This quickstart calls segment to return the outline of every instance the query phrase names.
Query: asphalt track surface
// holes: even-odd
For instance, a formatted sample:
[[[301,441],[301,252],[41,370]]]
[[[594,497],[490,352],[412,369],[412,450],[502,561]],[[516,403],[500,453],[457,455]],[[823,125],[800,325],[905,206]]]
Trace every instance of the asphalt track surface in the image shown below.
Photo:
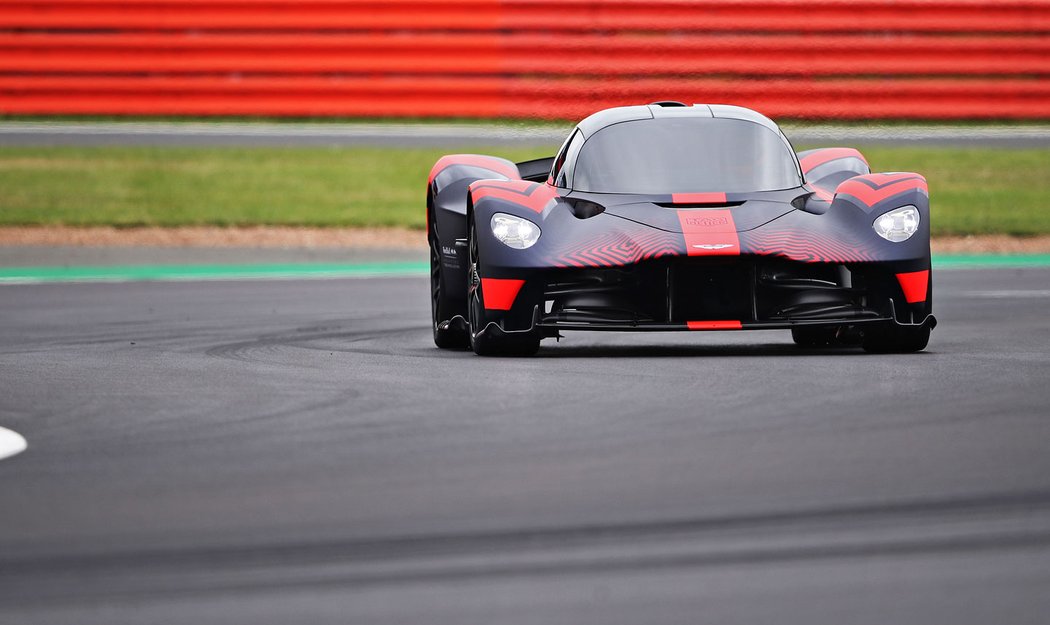
[[[0,425],[24,434],[30,447],[0,463],[0,622],[21,624],[264,623],[590,624],[735,623],[933,624],[1046,623],[1050,617],[1050,268],[940,271],[934,280],[939,325],[927,353],[899,357],[793,347],[787,333],[572,334],[529,359],[485,359],[432,347],[426,278],[28,285],[0,286]]]
[[[571,124],[561,127],[485,124],[308,123],[222,122],[57,122],[0,121],[0,146],[345,146],[412,147],[489,146],[551,146],[554,150],[566,137]],[[869,125],[786,125],[782,129],[796,145],[867,145],[1050,148],[1050,125],[927,126]]]

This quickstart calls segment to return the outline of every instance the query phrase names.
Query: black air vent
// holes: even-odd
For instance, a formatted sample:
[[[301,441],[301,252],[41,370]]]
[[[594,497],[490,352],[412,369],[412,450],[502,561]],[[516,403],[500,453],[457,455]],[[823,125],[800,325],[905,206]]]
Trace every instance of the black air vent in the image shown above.
[[[605,207],[597,203],[581,199],[567,199],[570,209],[575,217],[579,219],[588,219],[604,212]]]
[[[745,203],[742,201],[727,201],[725,202],[692,203],[658,202],[654,204],[665,208],[686,209],[695,208],[700,209],[709,208],[726,208],[739,206]]]

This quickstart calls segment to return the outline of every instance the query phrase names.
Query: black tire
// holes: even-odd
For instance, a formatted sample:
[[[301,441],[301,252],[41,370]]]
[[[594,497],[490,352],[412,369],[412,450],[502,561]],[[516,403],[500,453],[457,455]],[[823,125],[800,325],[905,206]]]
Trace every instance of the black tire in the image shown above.
[[[791,329],[792,338],[795,344],[801,347],[820,347],[838,345],[837,332],[837,327],[818,327],[804,326]]]
[[[540,338],[537,332],[507,334],[494,327],[489,327],[484,305],[484,295],[477,268],[479,259],[475,224],[471,215],[468,225],[468,335],[470,346],[476,355],[483,356],[532,356],[539,350]]]
[[[912,353],[921,351],[927,347],[930,336],[930,325],[916,326],[901,326],[894,324],[865,330],[862,346],[865,351],[873,353]]]
[[[440,324],[451,319],[450,306],[445,295],[440,246],[436,231],[435,219],[431,215],[430,250],[432,321],[433,338],[436,346],[443,349],[464,349],[470,346],[468,333],[460,324],[451,324],[441,329]]]

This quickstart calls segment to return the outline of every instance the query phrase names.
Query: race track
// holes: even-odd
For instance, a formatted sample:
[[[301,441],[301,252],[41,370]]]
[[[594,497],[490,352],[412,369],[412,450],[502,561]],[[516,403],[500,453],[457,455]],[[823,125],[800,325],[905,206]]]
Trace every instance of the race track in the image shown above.
[[[0,622],[96,624],[195,623],[660,624],[664,623],[891,624],[1047,623],[1050,600],[1050,268],[938,271],[934,288],[939,325],[927,354],[892,356],[794,348],[787,333],[573,334],[529,359],[484,359],[432,347],[425,278],[0,286],[0,425],[24,435],[29,449],[0,463]]]

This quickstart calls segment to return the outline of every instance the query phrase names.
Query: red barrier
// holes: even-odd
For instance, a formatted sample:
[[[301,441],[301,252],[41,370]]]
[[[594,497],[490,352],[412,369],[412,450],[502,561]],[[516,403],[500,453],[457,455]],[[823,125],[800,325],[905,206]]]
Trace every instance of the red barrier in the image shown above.
[[[275,30],[280,29],[343,31],[360,30],[461,30],[474,31],[517,30],[618,32],[628,30],[675,31],[843,32],[874,31],[943,32],[1050,32],[1050,19],[1045,0],[765,0],[271,0],[1,0],[0,5],[0,28],[69,29]]]
[[[55,73],[179,73],[240,72],[306,74],[328,73],[509,74],[600,75],[684,75],[709,74],[780,75],[853,75],[858,73],[902,75],[965,74],[1050,75],[1050,38],[1027,39],[992,37],[932,38],[909,35],[876,37],[822,36],[732,36],[679,38],[661,41],[655,50],[652,37],[583,35],[567,39],[553,36],[441,35],[386,36],[382,35],[208,35],[175,38],[163,35],[0,35],[0,71]]]
[[[538,117],[577,119],[603,107],[666,99],[696,102],[734,103],[755,108],[775,117],[810,118],[1020,119],[1046,117],[1046,104],[1050,99],[1050,82],[1027,80],[901,80],[897,81],[845,80],[768,81],[643,79],[639,80],[562,80],[482,78],[470,82],[470,95],[463,94],[463,80],[446,78],[247,78],[232,80],[222,77],[0,77],[0,101],[10,113],[106,114],[117,110],[126,114],[195,115],[239,115],[248,110],[257,115],[359,116]]]
[[[602,106],[667,99],[740,103],[776,116],[813,118],[1050,119],[1050,0],[707,0],[216,0],[0,0],[0,114],[89,114],[528,117],[576,118]]]

